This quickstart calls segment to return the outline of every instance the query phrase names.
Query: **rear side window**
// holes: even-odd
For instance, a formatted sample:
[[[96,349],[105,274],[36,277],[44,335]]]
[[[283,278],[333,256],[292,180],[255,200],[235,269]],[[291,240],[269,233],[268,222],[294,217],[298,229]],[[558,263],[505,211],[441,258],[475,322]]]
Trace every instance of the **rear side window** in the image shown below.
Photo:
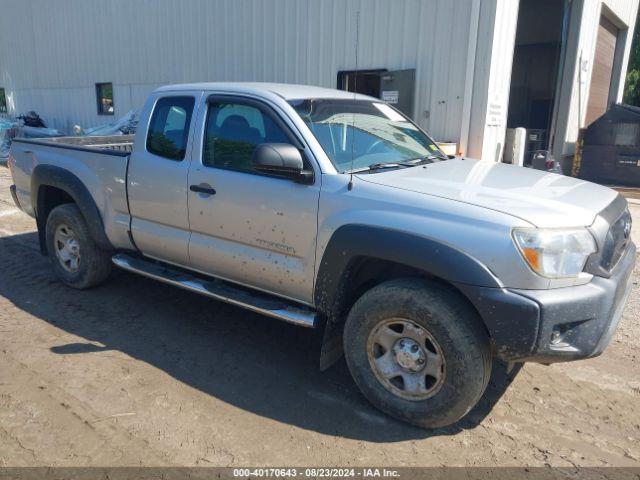
[[[257,145],[264,143],[291,143],[286,134],[271,117],[259,108],[241,103],[211,103],[209,107],[204,142],[203,164],[207,166],[249,172],[253,172],[252,157]]]
[[[157,100],[151,119],[147,136],[146,148],[149,152],[162,157],[178,161],[184,160],[194,102],[194,97],[165,97]]]

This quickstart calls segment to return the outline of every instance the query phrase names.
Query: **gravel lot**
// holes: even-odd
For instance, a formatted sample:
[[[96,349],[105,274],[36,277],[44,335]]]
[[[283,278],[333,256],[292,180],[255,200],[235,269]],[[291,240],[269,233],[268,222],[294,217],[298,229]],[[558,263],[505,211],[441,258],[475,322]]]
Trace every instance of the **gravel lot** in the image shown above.
[[[634,291],[613,343],[599,359],[549,366],[527,364],[516,374],[506,375],[504,367],[497,363],[489,389],[478,407],[458,425],[429,433],[391,420],[368,405],[350,379],[343,361],[326,373],[317,372],[316,339],[312,333],[130,274],[117,271],[106,285],[89,291],[76,291],[62,286],[54,277],[45,258],[38,254],[34,221],[15,208],[8,192],[10,181],[7,169],[0,165],[0,466],[74,465],[329,466],[441,466],[551,465],[556,466],[640,466],[640,320],[639,269],[635,271]],[[640,205],[633,205],[635,240],[640,241]]]

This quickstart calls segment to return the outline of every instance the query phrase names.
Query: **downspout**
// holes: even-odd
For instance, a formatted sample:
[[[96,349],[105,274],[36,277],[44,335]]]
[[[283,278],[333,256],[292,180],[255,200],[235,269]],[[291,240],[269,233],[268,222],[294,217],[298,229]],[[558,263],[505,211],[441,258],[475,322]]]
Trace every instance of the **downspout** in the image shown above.
[[[462,113],[461,123],[460,142],[458,154],[462,155],[466,154],[468,150],[470,130],[472,103],[474,78],[475,74],[476,52],[480,17],[480,6],[481,0],[472,0],[470,20],[469,38],[468,43],[467,52],[466,73],[464,87]]]

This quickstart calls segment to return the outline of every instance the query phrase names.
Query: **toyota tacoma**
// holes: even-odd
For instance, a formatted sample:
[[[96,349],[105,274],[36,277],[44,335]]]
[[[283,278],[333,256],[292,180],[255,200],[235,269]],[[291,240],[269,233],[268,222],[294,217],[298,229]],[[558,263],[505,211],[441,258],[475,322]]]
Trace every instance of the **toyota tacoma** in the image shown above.
[[[14,181],[11,191],[17,206],[36,219],[41,250],[63,284],[82,290],[105,282],[113,265],[179,287],[305,327],[321,329],[320,368],[326,368],[343,355],[359,390],[378,408],[399,419],[430,429],[458,421],[479,401],[488,383],[493,360],[550,363],[588,358],[600,354],[612,338],[629,293],[637,249],[630,238],[631,218],[625,199],[612,189],[569,177],[493,162],[446,156],[428,134],[393,107],[375,98],[336,90],[281,84],[208,83],[167,86],[155,90],[144,105],[135,138],[125,136],[13,140],[9,165]]]

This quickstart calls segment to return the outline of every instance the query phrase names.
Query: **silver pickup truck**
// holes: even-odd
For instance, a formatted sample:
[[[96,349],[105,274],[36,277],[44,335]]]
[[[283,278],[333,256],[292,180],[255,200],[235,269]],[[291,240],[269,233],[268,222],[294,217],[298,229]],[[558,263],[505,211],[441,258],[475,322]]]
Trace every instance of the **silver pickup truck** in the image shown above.
[[[48,256],[59,279],[73,288],[88,288],[107,280],[111,265],[305,327],[322,328],[321,368],[326,368],[344,353],[350,372],[364,395],[377,407],[395,417],[429,429],[458,421],[478,402],[488,383],[493,356],[508,362],[533,361],[547,363],[587,358],[600,354],[612,338],[628,294],[637,249],[630,239],[631,219],[625,200],[611,189],[564,176],[468,158],[448,158],[425,132],[394,108],[374,98],[334,90],[295,85],[207,83],[162,87],[151,94],[143,109],[135,140],[118,137],[92,139],[14,140],[9,164],[15,185],[11,187],[16,204],[37,220],[41,251]]]

